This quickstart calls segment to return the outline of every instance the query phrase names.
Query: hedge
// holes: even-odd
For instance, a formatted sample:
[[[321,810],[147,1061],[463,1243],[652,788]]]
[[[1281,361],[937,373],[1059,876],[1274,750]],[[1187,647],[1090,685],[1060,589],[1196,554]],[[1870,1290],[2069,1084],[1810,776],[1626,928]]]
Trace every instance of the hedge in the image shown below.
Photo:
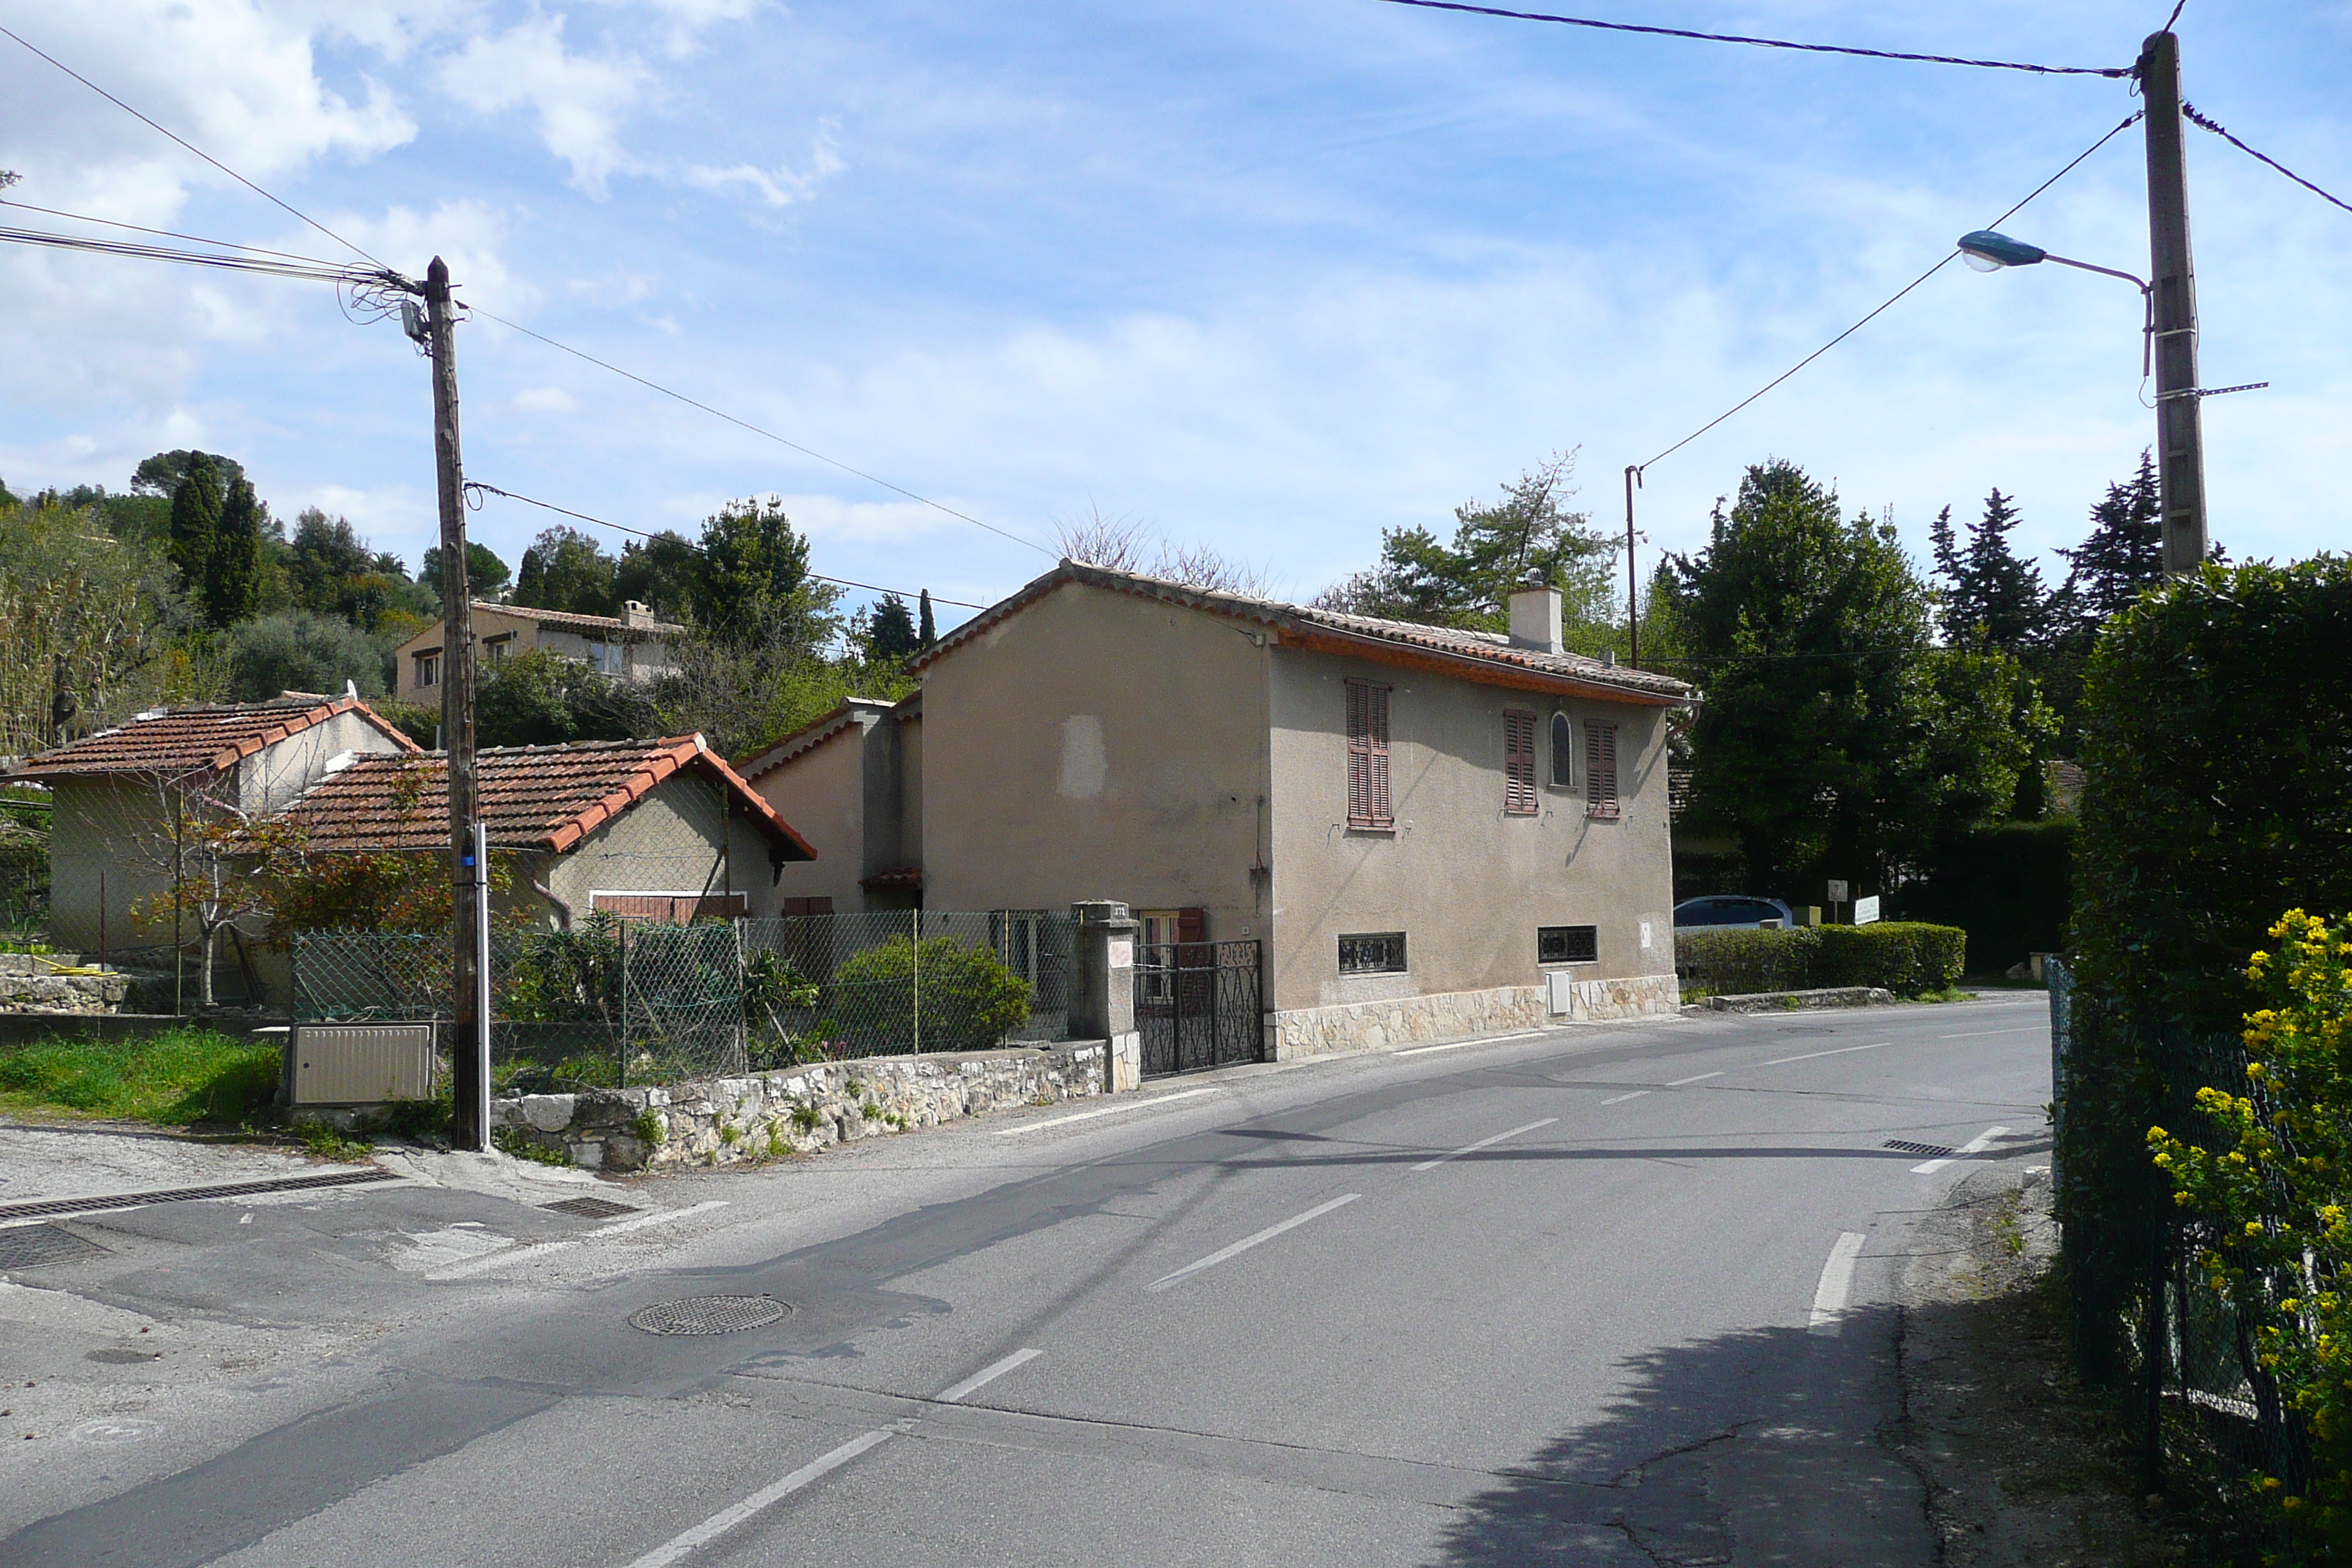
[[[1932,848],[1919,879],[1889,894],[1885,906],[1891,919],[1959,926],[1968,932],[1967,973],[1998,976],[2035,952],[2062,952],[2072,905],[2072,862],[2077,825],[2069,818],[2033,822],[2009,822],[1948,837]]]
[[[1919,922],[1886,921],[1865,925],[1788,929],[1703,929],[1676,932],[1676,967],[1685,988],[1695,993],[1735,994],[1835,987],[1873,986],[1909,997],[1946,990],[1961,975],[1969,933],[1959,928]]]

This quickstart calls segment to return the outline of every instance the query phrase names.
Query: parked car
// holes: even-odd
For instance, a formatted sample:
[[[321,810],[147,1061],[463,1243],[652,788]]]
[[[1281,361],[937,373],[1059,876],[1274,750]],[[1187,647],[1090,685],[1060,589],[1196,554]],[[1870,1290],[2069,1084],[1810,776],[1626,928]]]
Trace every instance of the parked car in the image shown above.
[[[1766,921],[1777,921],[1784,927],[1794,927],[1797,922],[1791,906],[1774,899],[1738,895],[1710,895],[1685,900],[1675,906],[1672,914],[1676,930],[1708,927],[1759,927]]]

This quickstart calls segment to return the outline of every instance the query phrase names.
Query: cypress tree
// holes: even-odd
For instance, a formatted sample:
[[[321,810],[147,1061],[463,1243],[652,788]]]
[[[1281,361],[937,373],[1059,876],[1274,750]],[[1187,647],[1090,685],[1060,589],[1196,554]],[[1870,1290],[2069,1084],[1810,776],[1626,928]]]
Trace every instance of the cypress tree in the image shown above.
[[[1983,517],[1969,527],[1969,543],[1961,565],[1963,589],[1955,595],[1956,605],[1967,613],[1961,624],[1979,649],[2020,653],[2039,642],[2043,635],[2047,598],[2038,566],[2017,558],[2007,538],[2021,516],[2012,501],[1995,488],[1989,495]]]
[[[259,606],[263,571],[262,509],[249,479],[239,477],[227,487],[205,567],[202,597],[208,620],[216,626],[228,626],[251,616]]]
[[[184,477],[173,492],[170,514],[168,551],[184,588],[194,596],[202,596],[223,506],[222,484],[217,468],[208,454],[195,453],[191,458]]]
[[[919,593],[918,645],[919,648],[927,649],[935,645],[938,639],[933,606],[929,591],[926,588]]]

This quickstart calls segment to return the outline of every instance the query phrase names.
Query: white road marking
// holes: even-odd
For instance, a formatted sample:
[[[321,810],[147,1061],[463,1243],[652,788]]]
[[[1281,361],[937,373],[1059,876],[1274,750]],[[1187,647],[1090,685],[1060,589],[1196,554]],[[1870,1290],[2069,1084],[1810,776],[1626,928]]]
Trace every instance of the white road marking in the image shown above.
[[[678,1209],[656,1211],[604,1226],[577,1237],[529,1244],[479,1257],[436,1269],[422,1276],[430,1282],[467,1277],[511,1263],[575,1247],[603,1237],[669,1223],[726,1205],[728,1200],[712,1200]]]
[[[1247,1237],[1155,1281],[1146,1289],[1150,1292],[1159,1292],[1191,1275],[1216,1265],[1297,1226],[1357,1200],[1362,1194],[1350,1193],[1338,1197]]]
[[[2035,1026],[1981,1031],[1976,1031],[1937,1036],[1939,1040],[1981,1037],[2016,1033],[2042,1033],[2047,1028],[2047,1025]]]
[[[1542,1030],[1526,1030],[1479,1038],[1400,1049],[1389,1054],[1398,1057],[1406,1057],[1523,1038],[1534,1037],[1546,1032]]]
[[[994,1136],[1012,1136],[1102,1117],[1141,1111],[1169,1103],[1218,1092],[1216,1088],[1200,1088],[1171,1093],[1158,1095],[1146,1100],[993,1130]]]
[[[799,1489],[881,1444],[894,1434],[887,1428],[866,1433],[810,1462],[629,1563],[626,1568],[667,1568]]]
[[[1865,1240],[1864,1233],[1841,1233],[1822,1268],[1809,1321],[1809,1332],[1826,1337],[1837,1337],[1841,1332],[1857,1259]]]
[[[1617,1104],[1643,1096],[1653,1091],[1646,1089],[1643,1089],[1619,1095],[1598,1103],[1604,1107]]]
[[[1725,1069],[1696,1075],[1678,1080],[1673,1080],[1661,1087],[1679,1087],[1719,1077],[1725,1076]]]
[[[1776,1058],[1757,1064],[1760,1066],[1780,1065],[1826,1057],[1882,1048],[1889,1042],[1879,1042],[1874,1044],[1817,1051],[1780,1058]]]
[[[1430,1170],[1464,1155],[1481,1150],[1513,1137],[1555,1122],[1558,1118],[1547,1118],[1492,1136],[1412,1167],[1411,1171],[1415,1173]]]
[[[1037,1349],[1023,1348],[1004,1357],[936,1395],[937,1402],[950,1404],[960,1402],[990,1382],[1040,1356],[1043,1352]]]
[[[2011,1131],[2005,1126],[1993,1126],[1963,1145],[1951,1155],[1932,1159],[1912,1168],[1912,1174],[1926,1174],[1934,1173],[1959,1159],[1980,1152],[1997,1138]]]

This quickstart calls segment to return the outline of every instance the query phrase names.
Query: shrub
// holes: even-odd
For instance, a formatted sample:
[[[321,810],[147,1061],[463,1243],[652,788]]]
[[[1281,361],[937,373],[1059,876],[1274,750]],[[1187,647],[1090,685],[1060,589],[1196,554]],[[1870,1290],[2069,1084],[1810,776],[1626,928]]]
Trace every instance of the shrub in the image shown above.
[[[383,656],[377,640],[344,621],[299,608],[274,611],[236,626],[229,634],[234,686],[240,700],[265,700],[288,689],[340,697],[347,680],[355,684],[362,697],[373,698],[383,691]]]
[[[1968,934],[1958,928],[1916,922],[1879,922],[1859,927],[1840,926],[1792,929],[1704,929],[1676,932],[1676,967],[1686,989],[1695,994],[1733,994],[1852,986],[1881,987],[1907,997],[1948,989],[1960,975]]]
[[[1963,927],[1969,935],[1965,973],[1996,976],[2036,952],[2060,952],[2065,947],[2065,928],[2072,910],[2072,864],[2076,827],[2071,818],[2034,822],[2011,822],[1947,838],[1933,849],[1921,879],[1889,895],[1886,907],[1891,918]]]
[[[1818,928],[1780,930],[1717,928],[1675,932],[1676,966],[1687,988],[1701,993],[1737,994],[1802,989],[1809,987],[1820,935]]]
[[[832,988],[835,1017],[818,1027],[823,1038],[845,1040],[872,1053],[911,1047],[919,992],[919,1045],[923,1050],[980,1049],[992,1047],[1030,1016],[1031,986],[983,947],[969,946],[950,936],[923,939],[919,948],[906,937],[897,937],[855,954],[837,970]]]

